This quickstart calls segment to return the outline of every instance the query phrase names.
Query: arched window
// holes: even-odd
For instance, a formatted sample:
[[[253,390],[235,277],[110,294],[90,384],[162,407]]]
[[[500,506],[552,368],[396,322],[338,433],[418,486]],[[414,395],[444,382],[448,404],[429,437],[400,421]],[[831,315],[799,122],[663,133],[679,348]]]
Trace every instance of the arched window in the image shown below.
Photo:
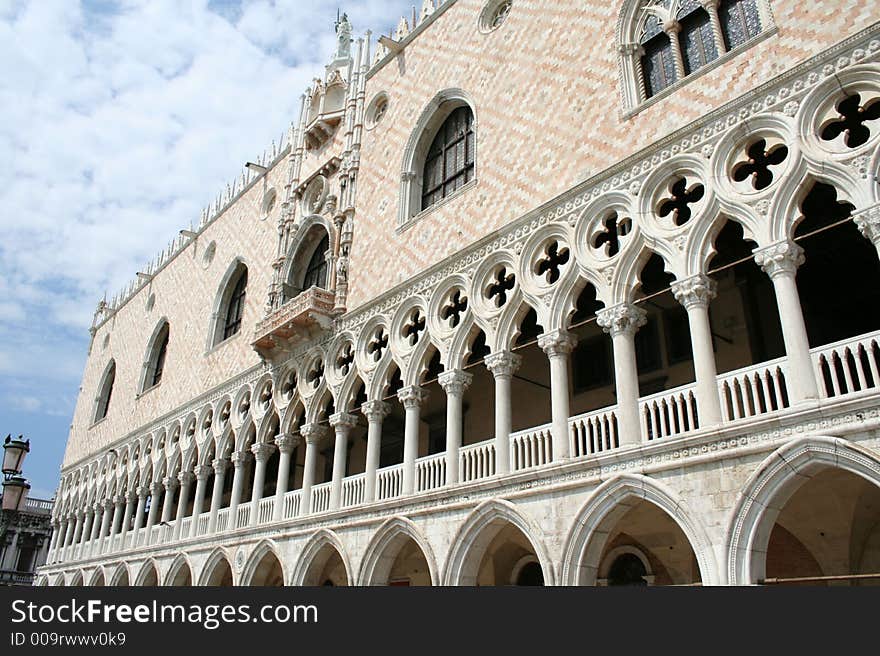
[[[99,392],[96,401],[94,422],[98,422],[107,416],[115,381],[116,371],[115,361],[112,359],[106,370],[99,388]]]
[[[147,357],[145,361],[145,374],[141,387],[141,391],[145,391],[157,385],[161,382],[164,370],[166,355],[170,333],[170,327],[167,321],[163,321],[154,337],[151,341]]]
[[[722,0],[718,8],[719,18],[726,49],[731,50],[743,44],[760,33],[762,29],[761,22],[756,0]]]
[[[248,272],[246,267],[242,267],[235,280],[229,300],[226,308],[223,331],[222,335],[224,340],[236,334],[240,331],[242,319],[245,303]]]
[[[456,109],[448,116],[436,135],[428,151],[424,166],[421,210],[426,209],[458,190],[474,177],[475,155],[475,140],[472,111],[466,105]]]
[[[767,0],[721,0],[717,4],[695,0],[624,0],[619,23],[618,40],[623,80],[623,96],[625,109],[632,109],[712,62],[726,58],[727,54],[748,43],[763,33],[769,32],[772,22]]]
[[[305,290],[315,286],[321,288],[327,288],[327,282],[328,266],[326,258],[326,254],[329,248],[329,236],[325,234],[314,251],[307,266],[303,282],[302,289]]]

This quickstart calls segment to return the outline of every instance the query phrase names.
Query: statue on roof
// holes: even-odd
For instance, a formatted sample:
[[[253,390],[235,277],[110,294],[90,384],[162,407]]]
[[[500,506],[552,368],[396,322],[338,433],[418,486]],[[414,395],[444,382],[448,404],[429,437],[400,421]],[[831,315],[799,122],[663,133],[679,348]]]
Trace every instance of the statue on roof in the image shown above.
[[[337,59],[347,59],[351,57],[352,27],[346,13],[342,13],[337,19],[336,25],[337,43],[337,51],[335,57]]]

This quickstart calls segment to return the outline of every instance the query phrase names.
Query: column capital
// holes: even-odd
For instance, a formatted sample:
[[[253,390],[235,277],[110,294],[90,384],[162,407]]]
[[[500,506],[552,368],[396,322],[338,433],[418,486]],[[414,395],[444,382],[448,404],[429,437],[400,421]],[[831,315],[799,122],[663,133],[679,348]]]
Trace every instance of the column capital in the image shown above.
[[[251,457],[251,453],[247,451],[236,451],[231,454],[230,460],[236,469],[241,468],[250,461]]]
[[[461,370],[454,370],[441,373],[438,378],[438,382],[447,395],[454,396],[459,396],[463,395],[473,381],[473,375]]]
[[[93,512],[97,513],[99,510],[104,508],[106,504],[106,500],[101,500],[103,501],[97,501],[92,504],[92,508]]]
[[[510,377],[518,370],[522,363],[522,357],[510,351],[502,351],[491,353],[485,357],[484,361],[487,368],[495,378],[502,377]]]
[[[155,496],[160,493],[164,482],[155,481],[150,484],[149,489],[151,496]]]
[[[181,485],[191,484],[195,478],[194,472],[185,471],[179,473],[177,477]]]
[[[206,481],[209,476],[213,473],[213,469],[210,465],[204,464],[195,467],[193,472],[197,480],[202,482]]]
[[[754,250],[754,257],[757,264],[772,278],[783,276],[794,277],[798,268],[805,260],[803,248],[791,240],[784,240],[766,247]]]
[[[103,506],[105,510],[109,510],[112,509],[115,504],[114,498],[109,498],[109,497],[100,502],[102,506]]]
[[[162,479],[162,484],[166,490],[170,492],[172,490],[176,488],[180,483],[173,477],[167,476]]]
[[[695,308],[708,308],[711,301],[716,296],[717,290],[717,283],[705,274],[701,273],[672,283],[671,288],[675,299],[688,310]]]
[[[622,303],[611,307],[599,310],[597,314],[597,323],[607,333],[614,337],[621,335],[633,336],[639,329],[647,323],[646,311],[632,304]]]
[[[230,464],[229,461],[225,459],[216,458],[211,461],[211,466],[215,474],[218,475],[224,473],[228,468]]]
[[[281,434],[275,438],[274,442],[280,453],[291,454],[301,441],[301,437],[299,435],[291,434]]]
[[[860,213],[853,216],[853,221],[864,236],[880,248],[880,205],[875,205]]]
[[[93,505],[90,504],[85,507],[84,512],[86,516],[94,514],[95,510]]]
[[[671,36],[680,32],[681,30],[681,25],[678,21],[673,18],[662,23],[662,28],[667,34]]]
[[[537,341],[538,346],[551,358],[570,355],[577,342],[577,337],[565,329],[558,329],[539,335]]]
[[[407,387],[402,387],[398,392],[398,398],[406,409],[419,407],[428,399],[428,392],[419,386],[409,386]]]
[[[357,425],[357,421],[358,419],[356,415],[349,413],[341,412],[331,415],[329,418],[329,425],[335,428],[340,427],[350,429]]]
[[[124,503],[126,499],[125,495],[121,494],[118,494],[113,497],[113,503],[116,505],[120,505]]]
[[[701,4],[706,10],[713,9],[717,10],[720,4],[720,0],[700,0]]]
[[[141,485],[136,488],[135,492],[138,498],[146,498],[149,491],[149,486]]]
[[[380,400],[371,400],[362,404],[361,409],[362,414],[367,417],[369,423],[381,422],[391,411],[391,405]]]
[[[300,427],[300,434],[307,444],[316,444],[322,440],[327,435],[328,431],[325,426],[315,423],[309,423]]]
[[[265,462],[275,450],[274,444],[262,442],[251,446],[251,452],[253,453],[254,457],[257,462]]]

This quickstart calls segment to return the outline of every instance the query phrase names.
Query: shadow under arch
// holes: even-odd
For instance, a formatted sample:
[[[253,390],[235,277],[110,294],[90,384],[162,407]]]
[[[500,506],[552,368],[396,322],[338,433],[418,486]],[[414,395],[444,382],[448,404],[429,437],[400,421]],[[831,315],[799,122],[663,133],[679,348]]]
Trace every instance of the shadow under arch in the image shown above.
[[[784,506],[800,487],[821,471],[828,469],[839,469],[856,475],[880,487],[880,457],[839,437],[811,436],[797,439],[781,447],[765,458],[739,494],[731,518],[727,535],[727,583],[735,585],[753,584],[765,576],[767,547],[774,524]]]
[[[555,585],[555,575],[551,559],[540,535],[540,529],[535,523],[526,518],[514,504],[503,500],[488,500],[475,508],[461,526],[452,542],[443,580],[445,585],[454,586],[472,586],[476,584],[480,566],[492,541],[506,525],[511,525],[521,532],[532,546],[543,573],[544,585]]]
[[[580,586],[595,585],[602,555],[612,528],[634,506],[642,501],[647,501],[664,513],[680,528],[694,553],[703,585],[714,585],[720,583],[717,579],[717,569],[710,542],[703,527],[696,522],[692,514],[684,502],[659,482],[639,474],[622,474],[605,482],[595,490],[576,516],[574,524],[565,542],[560,580],[561,585]]]
[[[332,557],[334,552],[339,556],[344,567],[347,585],[352,585],[354,581],[350,561],[345,548],[337,534],[327,529],[321,529],[310,537],[302,551],[292,574],[290,581],[291,586],[316,586],[321,585],[320,576],[328,561]]]
[[[368,544],[362,563],[357,583],[362,586],[379,586],[387,584],[395,561],[405,544],[411,540],[420,550],[427,564],[431,585],[439,585],[439,579],[433,550],[412,521],[404,517],[392,517],[382,524]]]

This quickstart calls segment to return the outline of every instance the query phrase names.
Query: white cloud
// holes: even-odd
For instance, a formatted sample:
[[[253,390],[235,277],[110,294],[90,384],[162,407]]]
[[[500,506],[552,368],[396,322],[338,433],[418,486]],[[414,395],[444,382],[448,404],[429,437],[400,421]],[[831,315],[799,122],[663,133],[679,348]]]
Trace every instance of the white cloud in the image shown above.
[[[329,60],[335,45],[335,7],[324,0],[192,0],[127,0],[77,3],[72,0],[0,1],[0,138],[0,311],[0,413],[71,414],[88,342],[87,330],[95,305],[105,291],[116,292],[183,227],[198,220],[199,212],[241,169],[241,163],[257,155],[295,119],[300,94]],[[388,31],[409,8],[409,0],[370,0],[346,4],[356,32]]]

